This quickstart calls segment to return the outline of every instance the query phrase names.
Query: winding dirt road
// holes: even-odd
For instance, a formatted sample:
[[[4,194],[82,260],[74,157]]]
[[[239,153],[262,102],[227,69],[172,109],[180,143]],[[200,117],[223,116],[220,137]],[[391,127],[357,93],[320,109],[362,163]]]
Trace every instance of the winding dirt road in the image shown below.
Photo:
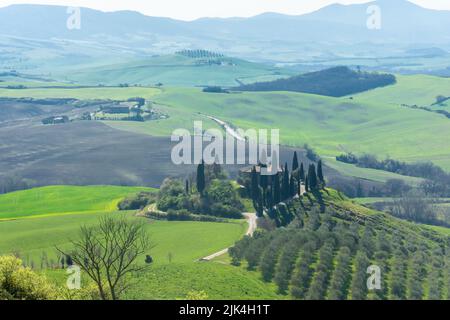
[[[257,228],[257,217],[255,213],[244,213],[242,214],[246,217],[248,224],[248,228],[246,234],[246,235],[251,236],[253,235]],[[199,259],[199,261],[210,261],[214,259],[215,258],[227,253],[229,249],[230,248],[227,248],[220,251],[206,257]]]

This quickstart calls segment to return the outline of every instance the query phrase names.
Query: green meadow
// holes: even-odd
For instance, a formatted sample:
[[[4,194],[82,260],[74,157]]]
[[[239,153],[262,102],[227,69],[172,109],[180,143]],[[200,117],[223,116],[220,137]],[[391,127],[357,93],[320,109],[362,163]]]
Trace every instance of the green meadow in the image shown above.
[[[126,295],[126,299],[139,299],[150,300],[155,299],[160,300],[185,299],[189,292],[203,292],[207,294],[208,299],[217,300],[256,300],[265,299],[270,300],[287,299],[287,296],[277,294],[276,286],[272,283],[268,283],[263,281],[259,273],[255,271],[249,271],[242,267],[236,267],[214,262],[197,262],[195,263],[186,263],[182,264],[174,263],[152,267],[148,272],[137,279],[137,285],[130,290]]]
[[[367,168],[363,168],[350,164],[343,163],[338,161],[332,157],[324,158],[324,163],[329,167],[334,169],[338,171],[344,175],[351,177],[367,179],[373,181],[384,183],[391,179],[399,179],[404,181],[410,185],[417,186],[425,180],[420,178],[406,176],[393,173],[386,171]]]
[[[69,250],[71,246],[70,241],[78,238],[80,226],[95,226],[100,218],[109,215],[143,222],[153,245],[148,254],[152,256],[153,262],[149,270],[142,276],[133,280],[134,285],[124,298],[131,299],[183,299],[192,291],[204,291],[209,298],[218,299],[274,299],[278,298],[274,286],[263,282],[258,273],[216,262],[198,262],[201,258],[231,246],[244,235],[248,227],[244,220],[231,220],[225,223],[201,222],[179,222],[157,221],[135,216],[135,212],[117,212],[115,208],[117,197],[122,198],[131,192],[136,192],[144,188],[100,187],[52,187],[34,189],[23,192],[7,194],[6,196],[14,195],[20,205],[17,211],[31,215],[35,212],[34,207],[41,208],[38,215],[33,215],[34,219],[20,218],[14,220],[0,221],[0,255],[15,254],[20,256],[26,265],[31,266],[43,273],[52,281],[64,286],[67,278],[65,270],[49,268],[48,264],[58,266],[57,249]],[[0,204],[0,212],[9,212],[8,205],[3,194]],[[51,212],[70,212],[74,210],[83,213],[55,214]],[[47,214],[39,215],[43,210],[47,210]],[[142,256],[140,262],[145,263]]]
[[[436,101],[436,97],[440,95],[445,96],[450,96],[450,78],[439,77],[426,75],[396,75],[398,84],[362,93],[352,96],[357,101],[371,102],[374,101],[381,103],[396,105],[406,104],[409,105],[428,106],[432,104]]]
[[[191,58],[181,55],[175,54],[150,57],[144,60],[135,61],[84,69],[80,71],[76,70],[70,72],[70,80],[80,83],[96,85],[99,84],[116,85],[120,83],[127,83],[131,84],[138,83],[146,85],[160,83],[171,86],[235,86],[239,85],[239,81],[246,82],[251,82],[278,79],[283,76],[282,74],[291,74],[287,71],[235,58],[221,58],[222,64],[211,64],[205,63],[205,59]]]
[[[98,211],[109,212],[116,211],[118,203],[127,196],[142,191],[151,191],[155,189],[139,187],[96,186],[50,186],[20,191],[0,195],[0,221],[4,220],[24,218],[29,218],[39,216],[63,215],[78,213],[100,212]]]
[[[154,102],[154,107],[163,113],[169,115],[168,119],[144,122],[114,121],[105,121],[107,125],[122,130],[158,136],[168,136],[176,129],[181,128],[192,129],[194,120],[203,120],[205,128],[218,127],[204,115],[214,116],[244,129],[257,128],[280,128],[281,143],[290,146],[300,146],[307,142],[324,157],[333,157],[343,152],[366,153],[376,154],[380,158],[389,157],[409,162],[424,161],[431,161],[450,171],[450,120],[443,116],[435,113],[402,107],[401,104],[431,105],[438,95],[450,96],[450,80],[441,77],[422,76],[398,76],[397,84],[348,97],[336,98],[289,92],[252,92],[223,94],[203,93],[200,88],[175,87],[165,87],[161,89],[138,87],[120,88],[52,89],[26,89],[20,90],[0,89],[0,96],[20,97],[27,96],[37,98],[51,97],[56,98],[77,98],[81,99],[98,98],[125,99],[138,96],[144,97]],[[363,176],[378,181],[384,181],[383,173],[370,172]],[[341,165],[331,164],[345,171],[352,171],[351,175],[361,176],[355,168],[345,168]]]
[[[174,262],[157,265],[151,265],[145,273],[132,279],[132,286],[122,299],[137,300],[185,300],[190,293],[201,293],[206,294],[206,298],[214,300],[270,300],[289,299],[289,296],[278,294],[276,286],[272,283],[265,282],[257,271],[250,271],[243,267],[236,267],[226,264],[215,262],[189,262],[184,263]],[[41,272],[56,284],[62,286],[66,285],[67,277],[65,270],[46,270]],[[82,283],[89,280],[81,274]]]
[[[171,258],[171,262],[184,263],[193,261],[230,246],[245,233],[247,226],[246,221],[231,221],[227,223],[193,222],[179,222],[157,221],[135,217],[133,212],[124,213],[118,212],[98,212],[87,214],[77,214],[62,216],[51,216],[32,219],[24,219],[0,222],[0,254],[5,254],[17,252],[29,262],[33,261],[35,266],[39,267],[41,254],[45,251],[50,258],[56,259],[56,251],[55,246],[66,249],[70,247],[70,240],[77,238],[81,225],[89,226],[96,225],[101,217],[105,215],[114,215],[118,217],[124,215],[130,219],[136,219],[145,223],[152,242],[156,246],[148,252],[154,259],[155,264],[169,263],[169,254]]]
[[[98,99],[125,100],[129,98],[137,97],[150,98],[159,93],[161,90],[157,88],[147,87],[109,87],[69,88],[35,88],[32,87],[24,89],[14,89],[0,88],[0,97],[22,98],[24,97],[45,99],[43,98],[67,98],[91,100]],[[22,84],[27,85],[27,83],[23,83]]]
[[[188,121],[193,118],[200,120],[205,118],[200,114],[212,115],[241,128],[280,128],[280,138],[283,145],[300,146],[306,143],[311,144],[322,156],[335,156],[343,152],[368,153],[377,154],[380,158],[389,157],[410,162],[417,161],[432,161],[448,170],[450,169],[450,142],[448,138],[450,134],[450,120],[440,115],[381,102],[375,98],[369,101],[360,102],[346,98],[333,98],[306,94],[281,92],[214,94],[203,93],[198,89],[186,89],[172,88],[153,98],[156,102],[165,106],[165,110],[170,115],[170,119],[154,123],[150,122],[139,125],[139,133],[168,135],[184,121],[184,128],[193,126]],[[115,123],[111,125],[115,128],[134,131],[132,124]],[[190,117],[186,118],[187,113]]]

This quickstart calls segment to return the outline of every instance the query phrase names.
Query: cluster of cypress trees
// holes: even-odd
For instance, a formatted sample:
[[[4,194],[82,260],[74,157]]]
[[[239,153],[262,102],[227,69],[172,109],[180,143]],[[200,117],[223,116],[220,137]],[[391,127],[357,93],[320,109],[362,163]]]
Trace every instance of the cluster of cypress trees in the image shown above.
[[[317,170],[315,164],[310,164],[307,173],[305,173],[304,164],[299,162],[297,152],[294,153],[291,173],[286,162],[282,171],[272,176],[261,175],[256,169],[256,165],[252,170],[251,175],[251,187],[250,194],[256,211],[259,216],[262,216],[264,211],[269,209],[282,202],[292,198],[298,195],[300,196],[305,192],[315,192],[325,187],[325,181],[321,159],[317,164]]]

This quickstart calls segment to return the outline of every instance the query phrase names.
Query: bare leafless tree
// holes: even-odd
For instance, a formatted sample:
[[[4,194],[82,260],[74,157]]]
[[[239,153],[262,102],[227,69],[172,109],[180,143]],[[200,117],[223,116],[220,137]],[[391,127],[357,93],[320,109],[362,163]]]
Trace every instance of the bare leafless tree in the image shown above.
[[[98,288],[100,297],[104,300],[110,299],[115,300],[119,299],[120,295],[130,286],[130,275],[144,272],[147,267],[144,263],[138,263],[138,258],[142,257],[149,250],[153,247],[142,222],[132,221],[123,217],[114,217],[108,216],[100,219],[98,226],[89,227],[83,226],[80,231],[80,237],[77,241],[72,241],[73,249],[69,252],[65,252],[58,250],[65,255],[70,255],[74,263],[80,267],[95,283]]]

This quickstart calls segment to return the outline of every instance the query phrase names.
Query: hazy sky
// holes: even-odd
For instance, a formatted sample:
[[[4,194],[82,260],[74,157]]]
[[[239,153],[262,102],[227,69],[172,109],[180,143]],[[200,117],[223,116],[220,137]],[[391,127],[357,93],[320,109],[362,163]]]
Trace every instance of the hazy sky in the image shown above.
[[[265,12],[276,12],[288,14],[299,14],[313,11],[318,9],[323,6],[338,2],[344,4],[359,3],[370,2],[367,0],[342,0],[338,1],[334,0],[0,0],[0,7],[12,4],[28,3],[41,4],[67,5],[88,7],[105,11],[128,10],[135,10],[151,16],[158,16],[171,17],[176,19],[191,20],[201,17],[230,17],[235,16],[246,17],[251,16]],[[410,1],[429,8],[438,9],[446,9],[450,10],[450,0],[412,0]]]

